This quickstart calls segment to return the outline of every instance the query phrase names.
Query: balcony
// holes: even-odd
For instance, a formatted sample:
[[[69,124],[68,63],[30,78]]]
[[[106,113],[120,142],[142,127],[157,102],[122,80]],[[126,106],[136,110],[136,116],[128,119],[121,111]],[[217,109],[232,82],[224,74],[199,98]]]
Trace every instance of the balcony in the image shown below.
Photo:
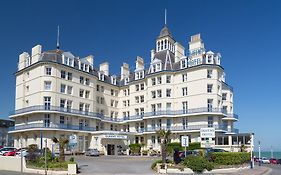
[[[202,128],[207,128],[211,126],[205,125],[190,125],[188,126],[178,126],[162,127],[153,127],[141,128],[137,130],[138,133],[149,132],[155,132],[161,129],[175,131],[191,131],[200,130]],[[216,129],[216,130],[220,130],[227,131],[227,126],[223,125],[213,125],[212,127]]]
[[[96,128],[92,127],[83,126],[75,125],[59,124],[55,124],[51,123],[50,124],[44,123],[31,123],[33,124],[29,124],[14,126],[9,128],[9,131],[23,130],[30,129],[35,129],[33,128],[40,129],[54,129],[71,130],[88,131],[96,131]]]
[[[142,120],[142,119],[154,117],[159,116],[165,116],[186,115],[192,115],[202,113],[213,114],[217,114],[222,115],[227,118],[228,117],[233,117],[237,119],[238,119],[238,115],[234,114],[227,114],[226,111],[221,108],[210,108],[206,107],[189,109],[183,110],[163,110],[150,112],[146,112],[140,115],[136,115],[128,116],[121,118],[115,118],[103,115],[98,113],[92,112],[82,111],[74,109],[65,108],[54,106],[49,106],[39,105],[37,106],[33,106],[20,109],[10,112],[10,115],[17,115],[34,112],[58,112],[67,113],[73,115],[80,115],[88,117],[90,117],[98,119],[105,121],[118,122],[128,122],[134,120]]]

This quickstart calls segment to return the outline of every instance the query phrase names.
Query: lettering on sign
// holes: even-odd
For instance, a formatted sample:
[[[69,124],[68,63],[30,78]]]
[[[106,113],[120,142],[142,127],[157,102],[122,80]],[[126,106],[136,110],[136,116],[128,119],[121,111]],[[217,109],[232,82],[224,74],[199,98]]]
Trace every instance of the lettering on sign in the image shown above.
[[[215,138],[215,128],[201,128],[200,131],[200,137],[203,138]]]

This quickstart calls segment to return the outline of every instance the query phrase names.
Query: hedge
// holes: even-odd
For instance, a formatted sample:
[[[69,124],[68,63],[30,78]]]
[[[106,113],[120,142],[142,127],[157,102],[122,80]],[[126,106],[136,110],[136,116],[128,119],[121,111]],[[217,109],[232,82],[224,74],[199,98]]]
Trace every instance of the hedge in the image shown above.
[[[215,163],[221,165],[233,165],[242,164],[247,162],[250,161],[250,153],[244,152],[213,152],[215,153],[210,153],[211,160]]]
[[[129,146],[131,153],[135,154],[139,154],[141,149],[141,146],[143,145],[136,143],[132,144],[129,145]]]
[[[173,153],[174,149],[178,149],[180,151],[184,150],[183,149],[183,147],[181,147],[181,143],[177,142],[172,142],[174,143],[168,143],[167,147],[167,151],[169,155],[173,155]]]
[[[201,173],[206,169],[207,171],[211,171],[214,167],[214,166],[213,162],[209,162],[206,157],[200,156],[189,156],[184,159],[183,165],[191,169],[196,173]]]

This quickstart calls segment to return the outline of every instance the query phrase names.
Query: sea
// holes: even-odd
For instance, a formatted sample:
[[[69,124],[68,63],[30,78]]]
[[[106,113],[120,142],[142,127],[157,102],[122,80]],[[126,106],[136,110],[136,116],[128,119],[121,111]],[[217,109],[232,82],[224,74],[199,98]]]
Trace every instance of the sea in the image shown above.
[[[272,152],[271,154],[271,151],[262,151],[261,153],[261,157],[263,157],[272,158],[272,154],[273,154],[273,158],[281,159],[281,152]],[[254,152],[254,154],[257,158],[259,155],[259,153],[258,152]]]

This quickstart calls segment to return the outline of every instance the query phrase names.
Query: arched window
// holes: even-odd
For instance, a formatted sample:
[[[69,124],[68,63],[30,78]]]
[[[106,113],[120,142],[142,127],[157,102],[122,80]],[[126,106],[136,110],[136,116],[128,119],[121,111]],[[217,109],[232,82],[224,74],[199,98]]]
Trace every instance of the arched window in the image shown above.
[[[161,42],[161,50],[163,50],[163,39]]]
[[[161,50],[160,49],[160,42],[158,40],[157,45],[157,51]]]
[[[167,40],[165,38],[164,45],[164,49],[167,49]]]

